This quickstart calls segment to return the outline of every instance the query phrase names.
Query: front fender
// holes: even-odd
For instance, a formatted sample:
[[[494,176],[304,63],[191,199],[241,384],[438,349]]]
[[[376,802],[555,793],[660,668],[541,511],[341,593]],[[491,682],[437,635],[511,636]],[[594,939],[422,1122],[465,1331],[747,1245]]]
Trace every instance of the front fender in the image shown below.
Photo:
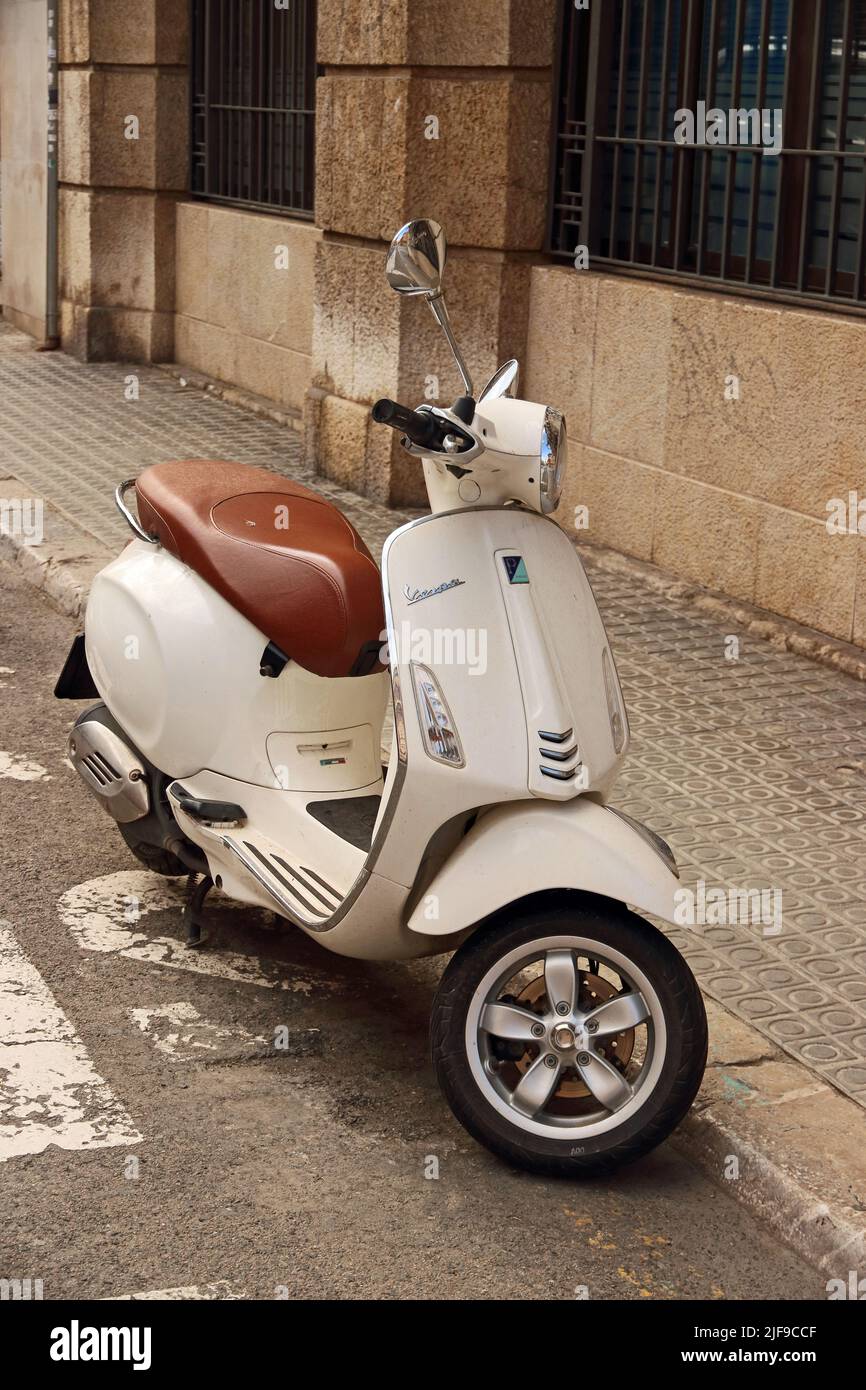
[[[678,880],[662,850],[654,846],[652,834],[643,827],[595,801],[580,797],[567,802],[530,801],[506,803],[482,815],[429,885],[409,918],[408,929],[426,935],[452,935],[528,894],[551,889],[575,889],[608,897],[668,921],[673,921]]]

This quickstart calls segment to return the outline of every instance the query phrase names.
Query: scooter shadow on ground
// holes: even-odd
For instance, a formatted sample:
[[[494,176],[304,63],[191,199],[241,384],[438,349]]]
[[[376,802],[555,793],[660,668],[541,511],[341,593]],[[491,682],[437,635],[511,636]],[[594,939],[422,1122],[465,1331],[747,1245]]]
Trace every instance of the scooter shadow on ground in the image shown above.
[[[335,1118],[352,1129],[380,1134],[385,1130],[406,1144],[420,1144],[460,1156],[460,1161],[508,1179],[509,1201],[517,1188],[550,1188],[549,1178],[519,1170],[480,1146],[468,1144],[441,1097],[430,1058],[427,1021],[446,958],[433,957],[393,963],[336,957],[307,935],[287,928],[277,916],[220,899],[208,915],[204,951],[218,958],[222,951],[270,961],[290,990],[294,980],[313,981],[311,993],[302,995],[301,1010],[313,1011],[324,1036],[322,1051],[302,1065],[312,1067],[338,1096]],[[616,1174],[584,1176],[574,1185],[618,1193],[627,1203],[639,1203],[645,1193],[657,1198],[667,1190],[681,1200],[684,1180],[683,1163],[668,1143]],[[347,1086],[344,1059],[346,1045],[358,1049],[358,1061],[369,1060]],[[285,1016],[281,992],[268,990],[267,1011],[277,1022]],[[171,932],[181,944],[185,933],[178,913],[172,913]],[[398,1087],[404,1101],[396,1117],[392,1099]],[[339,1049],[333,1045],[330,1022],[342,1035]],[[371,1086],[358,1079],[367,1072],[377,1078]],[[316,994],[315,980],[327,981],[327,990]]]
[[[369,1027],[392,1044],[395,1038],[418,1041],[418,1052],[406,1058],[407,1066],[416,1067],[428,1054],[428,1021],[439,978],[449,958],[440,956],[402,962],[371,961],[333,955],[311,937],[286,925],[277,915],[219,898],[204,912],[202,943],[194,952],[206,958],[200,962],[207,970],[207,958],[217,962],[226,953],[246,957],[253,963],[268,962],[279,987],[270,993],[275,1001],[274,1013],[279,1015],[284,990],[291,992],[300,981],[305,987],[300,996],[315,1004],[317,1014],[327,1014],[333,1000],[335,1017],[345,1018],[348,1004],[353,1015],[362,1013]],[[179,912],[173,909],[149,918],[137,928],[147,934],[162,934],[170,919],[170,933],[185,952],[185,926]],[[316,997],[318,982],[327,987]],[[397,1048],[398,1058],[407,1055]]]

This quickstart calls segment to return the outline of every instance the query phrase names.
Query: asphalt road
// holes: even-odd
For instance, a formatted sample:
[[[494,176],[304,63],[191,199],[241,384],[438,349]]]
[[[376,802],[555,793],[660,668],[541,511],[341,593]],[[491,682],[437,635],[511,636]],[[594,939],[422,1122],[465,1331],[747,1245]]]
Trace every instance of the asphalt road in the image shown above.
[[[512,1172],[466,1137],[439,1096],[427,1055],[427,1020],[438,964],[386,965],[344,961],[254,910],[220,908],[216,940],[201,954],[183,950],[178,889],[138,868],[111,823],[64,762],[65,733],[80,707],[53,700],[52,688],[75,628],[0,562],[0,923],[0,1252],[0,1279],[42,1279],[44,1298],[108,1298],[169,1289],[247,1298],[575,1298],[584,1287],[590,1299],[815,1299],[825,1297],[824,1280],[669,1146],[612,1180],[567,1185]]]

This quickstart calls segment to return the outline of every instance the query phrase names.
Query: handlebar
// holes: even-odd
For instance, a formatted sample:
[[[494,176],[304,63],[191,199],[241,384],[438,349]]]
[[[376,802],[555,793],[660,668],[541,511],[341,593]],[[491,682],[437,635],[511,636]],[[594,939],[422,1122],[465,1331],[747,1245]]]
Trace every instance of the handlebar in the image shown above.
[[[400,431],[419,447],[429,447],[439,442],[442,422],[430,413],[411,409],[387,398],[382,398],[372,407],[372,417],[377,423],[381,423]]]

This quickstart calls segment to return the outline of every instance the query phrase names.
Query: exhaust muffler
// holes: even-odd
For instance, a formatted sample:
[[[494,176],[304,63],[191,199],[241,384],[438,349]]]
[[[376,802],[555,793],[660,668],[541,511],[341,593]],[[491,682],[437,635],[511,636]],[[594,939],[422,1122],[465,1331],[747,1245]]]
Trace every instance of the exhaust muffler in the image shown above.
[[[70,732],[67,747],[69,760],[86,785],[107,812],[120,824],[127,824],[146,816],[150,809],[150,796],[146,771],[139,756],[123,739],[103,721],[110,716],[103,705],[83,715]]]

